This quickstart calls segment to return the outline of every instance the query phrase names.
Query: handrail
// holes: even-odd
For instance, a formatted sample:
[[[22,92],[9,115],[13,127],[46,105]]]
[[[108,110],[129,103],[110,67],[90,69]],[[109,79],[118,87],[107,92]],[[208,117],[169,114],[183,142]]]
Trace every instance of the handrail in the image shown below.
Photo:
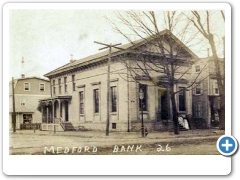
[[[60,125],[63,129],[65,132],[65,123],[64,125],[62,121],[60,121]]]

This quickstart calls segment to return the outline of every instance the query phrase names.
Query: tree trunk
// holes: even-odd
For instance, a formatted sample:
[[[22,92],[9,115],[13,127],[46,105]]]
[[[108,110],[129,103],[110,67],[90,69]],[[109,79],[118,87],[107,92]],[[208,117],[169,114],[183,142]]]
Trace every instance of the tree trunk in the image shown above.
[[[178,135],[179,133],[179,129],[178,116],[176,104],[175,95],[171,89],[170,96],[171,96],[172,110],[172,115],[174,126],[174,134]]]
[[[217,80],[218,87],[219,89],[220,103],[220,107],[218,111],[219,117],[219,129],[225,130],[225,86],[224,88],[225,82],[225,73],[224,71],[222,76],[221,71],[221,69],[219,59],[217,54],[216,47],[214,42],[214,38],[213,34],[210,34],[208,39],[211,46],[213,59],[214,60],[215,68],[215,72]],[[225,69],[224,70],[225,72]]]

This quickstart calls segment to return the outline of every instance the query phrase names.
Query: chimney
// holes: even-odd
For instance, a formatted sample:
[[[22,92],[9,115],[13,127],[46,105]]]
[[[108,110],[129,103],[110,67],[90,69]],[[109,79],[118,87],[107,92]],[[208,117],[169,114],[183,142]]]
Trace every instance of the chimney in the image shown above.
[[[73,54],[70,54],[71,57],[70,62],[71,64],[74,60],[73,59]]]
[[[24,57],[22,57],[21,66],[21,78],[25,78],[25,70],[24,65],[25,61],[24,63]]]

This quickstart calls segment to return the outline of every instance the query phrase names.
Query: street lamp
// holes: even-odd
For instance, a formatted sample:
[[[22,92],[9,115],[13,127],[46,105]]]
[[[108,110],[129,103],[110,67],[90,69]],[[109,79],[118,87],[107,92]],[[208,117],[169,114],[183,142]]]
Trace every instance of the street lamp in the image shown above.
[[[141,127],[142,133],[142,137],[144,137],[144,129],[143,116],[143,106],[144,92],[143,93],[142,89],[140,89],[139,95],[141,107],[141,114],[142,120],[141,118],[142,122]]]

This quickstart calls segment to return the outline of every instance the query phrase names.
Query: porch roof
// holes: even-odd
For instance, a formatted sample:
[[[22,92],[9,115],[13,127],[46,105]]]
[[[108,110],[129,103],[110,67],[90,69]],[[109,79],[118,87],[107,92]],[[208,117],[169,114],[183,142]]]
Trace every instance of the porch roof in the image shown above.
[[[66,95],[64,96],[56,96],[42,99],[39,100],[41,101],[45,101],[58,100],[71,100],[72,98],[72,96],[70,95]]]

